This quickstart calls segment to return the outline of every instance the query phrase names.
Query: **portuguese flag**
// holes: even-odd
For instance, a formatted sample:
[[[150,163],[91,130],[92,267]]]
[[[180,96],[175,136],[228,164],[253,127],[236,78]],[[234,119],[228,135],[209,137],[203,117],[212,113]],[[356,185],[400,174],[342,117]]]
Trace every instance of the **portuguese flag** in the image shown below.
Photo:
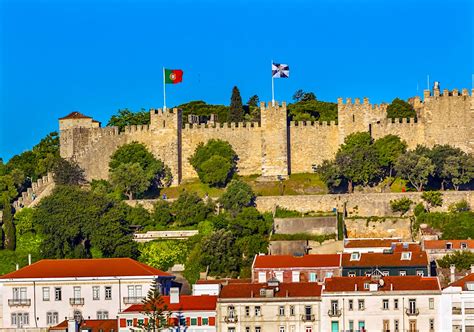
[[[168,84],[176,84],[182,82],[183,71],[179,69],[165,69],[164,71],[165,83]]]

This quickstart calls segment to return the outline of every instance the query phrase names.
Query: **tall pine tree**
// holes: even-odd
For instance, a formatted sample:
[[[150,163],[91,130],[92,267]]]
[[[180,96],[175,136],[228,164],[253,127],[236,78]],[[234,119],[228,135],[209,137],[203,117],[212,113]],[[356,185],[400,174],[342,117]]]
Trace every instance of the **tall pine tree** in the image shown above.
[[[229,122],[240,122],[244,120],[244,111],[241,97],[239,89],[235,85],[232,91],[232,93],[230,106],[229,113]]]
[[[15,229],[13,223],[12,208],[8,199],[4,197],[3,219],[4,241],[4,248],[10,250],[15,250],[16,244],[16,240]]]

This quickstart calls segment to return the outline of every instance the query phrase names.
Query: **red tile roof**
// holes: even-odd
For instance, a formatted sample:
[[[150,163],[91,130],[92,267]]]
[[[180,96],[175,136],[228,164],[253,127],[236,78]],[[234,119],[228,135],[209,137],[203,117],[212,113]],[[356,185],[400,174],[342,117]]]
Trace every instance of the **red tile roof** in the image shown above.
[[[342,261],[342,267],[386,267],[409,266],[428,266],[428,259],[425,251],[420,251],[416,252],[412,252],[410,260],[401,260],[402,252],[395,252],[390,254],[380,253],[360,253],[360,260],[351,260],[351,254],[343,254]]]
[[[252,279],[251,278],[233,279],[229,279],[225,278],[223,279],[205,280],[203,279],[197,280],[196,284],[222,284],[241,283],[248,283],[252,281]]]
[[[347,248],[376,248],[385,247],[390,248],[393,242],[394,243],[400,242],[400,239],[350,239],[345,243],[344,247]]]
[[[448,288],[449,287],[451,286],[456,287],[460,287],[464,290],[467,290],[466,285],[466,283],[474,283],[474,274],[472,273],[458,280],[453,283],[449,284]]]
[[[406,243],[398,243],[393,246],[393,250],[394,252],[409,251],[414,252],[418,252],[422,251],[422,248],[420,244],[416,243],[410,243],[404,242]]]
[[[321,296],[321,292],[322,286],[317,283],[309,282],[301,282],[297,283],[279,283],[278,287],[278,291],[274,293],[274,297],[317,297]],[[230,284],[223,287],[220,293],[219,298],[264,298],[267,296],[260,296],[260,289],[277,289],[268,285],[267,283],[249,283],[247,284]]]
[[[424,291],[429,290],[436,291],[440,290],[440,286],[436,277],[406,276],[386,276],[382,278],[383,282],[383,286],[379,286],[378,291],[417,291],[415,290]],[[376,283],[377,281],[372,281],[372,277],[364,276],[362,277],[333,277],[325,279],[325,288],[322,293],[333,292],[355,292],[357,287],[357,292],[369,292],[369,289],[364,289],[364,283]]]
[[[0,279],[4,279],[55,278],[82,277],[103,277],[126,276],[172,276],[172,275],[162,271],[141,263],[129,258],[106,258],[102,259],[60,259],[56,260],[48,259],[42,260],[16,271],[0,276]]]
[[[83,114],[79,112],[72,112],[65,117],[59,118],[59,120],[72,119],[81,119],[79,118],[86,119],[91,119],[91,117],[86,116]]]
[[[179,303],[170,304],[170,296],[161,296],[168,307],[168,311],[169,310],[173,312],[180,311],[212,311],[216,310],[217,296],[205,295],[196,296],[190,295],[180,295]],[[143,304],[133,304],[122,312],[139,312],[143,311]]]
[[[329,267],[340,267],[340,254],[316,254],[314,255],[295,256],[287,255],[257,255],[253,268],[258,269],[290,268],[306,268]]]
[[[426,240],[423,242],[425,250],[426,249],[446,249],[446,245],[447,243],[451,243],[452,247],[452,249],[461,249],[461,243],[463,243],[467,244],[467,248],[470,249],[474,249],[474,240]]]
[[[91,332],[99,332],[101,329],[103,332],[118,331],[117,319],[108,319],[106,320],[85,320],[80,324],[81,329],[91,329]],[[67,329],[69,321],[65,320],[55,326],[50,328],[50,330],[63,330]]]

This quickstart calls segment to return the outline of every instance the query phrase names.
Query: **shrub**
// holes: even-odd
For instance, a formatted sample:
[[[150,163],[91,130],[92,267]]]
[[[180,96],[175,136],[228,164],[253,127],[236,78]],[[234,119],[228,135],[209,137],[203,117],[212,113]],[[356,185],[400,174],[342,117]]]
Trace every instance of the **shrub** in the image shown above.
[[[397,200],[391,200],[390,202],[391,208],[393,212],[400,212],[402,217],[410,208],[410,207],[413,203],[413,201],[408,198],[404,197]]]
[[[430,211],[430,207],[433,207],[442,206],[443,202],[442,194],[441,192],[433,191],[427,191],[423,193],[421,197],[427,204],[428,205],[427,210]]]

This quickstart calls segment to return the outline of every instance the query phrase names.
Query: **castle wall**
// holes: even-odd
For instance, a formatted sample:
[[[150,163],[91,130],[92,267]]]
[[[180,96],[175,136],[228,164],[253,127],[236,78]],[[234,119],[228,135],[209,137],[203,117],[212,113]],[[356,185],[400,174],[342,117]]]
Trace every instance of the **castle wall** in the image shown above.
[[[409,149],[414,149],[419,143],[424,141],[424,124],[420,122],[415,122],[414,118],[408,119],[404,118],[402,119],[385,119],[371,125],[371,134],[374,139],[378,139],[390,134],[399,136],[403,140],[407,143]]]

